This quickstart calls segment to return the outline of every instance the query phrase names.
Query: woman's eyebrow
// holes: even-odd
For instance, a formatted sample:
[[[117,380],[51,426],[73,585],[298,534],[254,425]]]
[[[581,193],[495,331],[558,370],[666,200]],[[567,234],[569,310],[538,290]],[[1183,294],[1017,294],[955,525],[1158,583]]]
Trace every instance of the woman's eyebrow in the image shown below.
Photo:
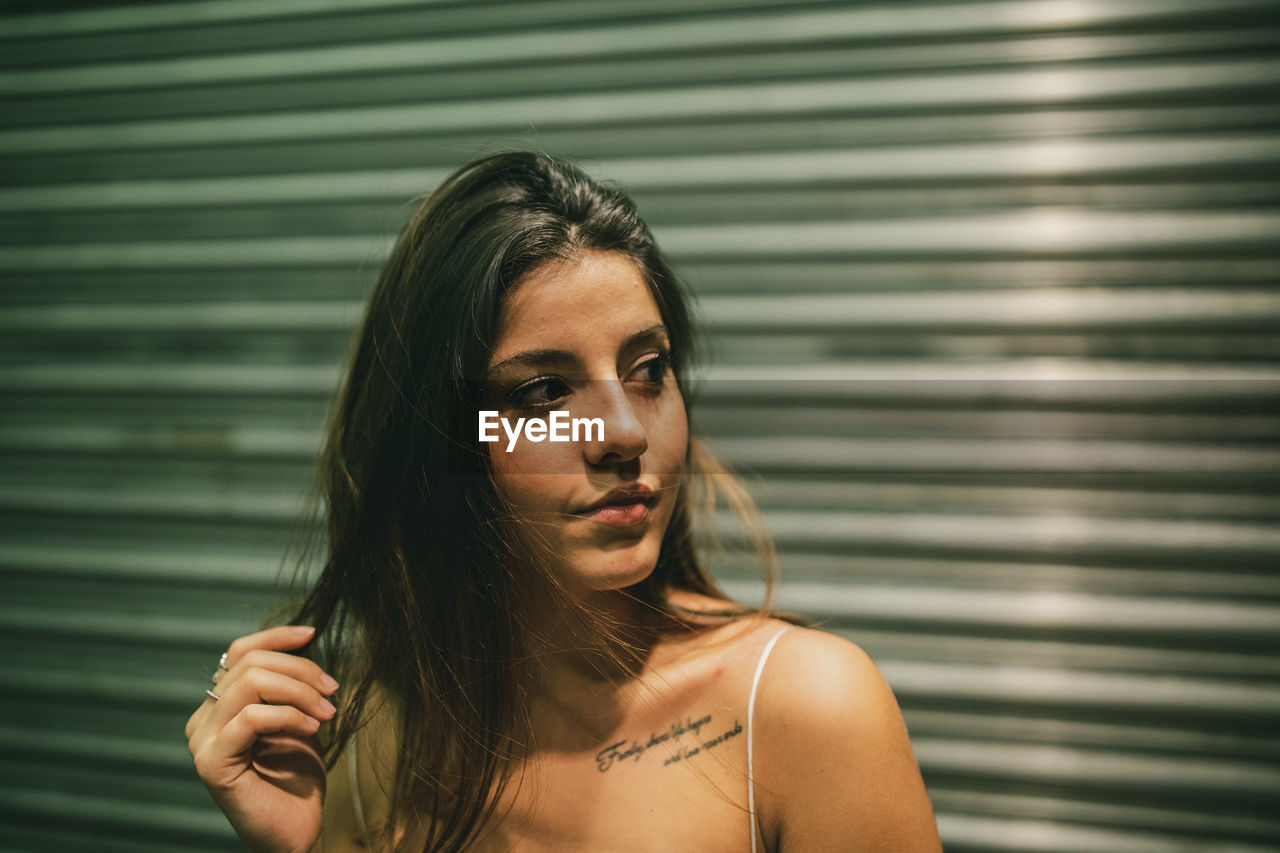
[[[551,348],[523,351],[490,367],[488,372],[492,374],[508,366],[515,365],[538,366],[546,365],[571,367],[577,365],[578,361],[574,355],[565,351]]]
[[[656,324],[631,334],[627,338],[623,344],[622,349],[627,349],[639,343],[660,342],[666,338],[667,334],[667,330],[663,324]]]
[[[573,367],[580,365],[577,357],[570,352],[552,348],[545,348],[522,352],[505,359],[489,368],[488,373],[493,374],[508,366],[515,365],[538,366]],[[628,349],[638,344],[662,341],[666,335],[666,327],[662,324],[656,324],[633,333],[624,340],[620,349]]]

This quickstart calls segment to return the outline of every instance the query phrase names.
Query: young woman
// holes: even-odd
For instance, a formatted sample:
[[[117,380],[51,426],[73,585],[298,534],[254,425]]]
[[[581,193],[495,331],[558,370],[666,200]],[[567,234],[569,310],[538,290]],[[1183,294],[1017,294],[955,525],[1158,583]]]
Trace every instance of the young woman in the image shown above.
[[[628,197],[547,156],[511,152],[480,159],[448,178],[408,223],[374,290],[332,422],[322,468],[326,520],[323,570],[286,624],[233,641],[186,731],[197,771],[246,844],[254,851],[432,850],[449,851],[937,851],[940,847],[932,811],[893,695],[865,653],[841,638],[735,605],[711,582],[693,548],[693,513],[710,484],[742,507],[742,492],[690,438],[684,381],[695,342],[686,297]]]

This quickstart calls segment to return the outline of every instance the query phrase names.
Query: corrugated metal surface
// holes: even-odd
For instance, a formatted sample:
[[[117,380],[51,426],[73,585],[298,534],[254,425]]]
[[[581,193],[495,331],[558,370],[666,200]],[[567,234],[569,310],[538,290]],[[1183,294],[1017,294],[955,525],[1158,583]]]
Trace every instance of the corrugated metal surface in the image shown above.
[[[232,0],[68,8],[11,3],[0,19],[0,390],[0,827],[7,850],[231,850],[236,842],[192,773],[180,732],[226,639],[255,625],[303,489],[347,333],[410,200],[475,154],[514,144],[576,157],[629,187],[702,298],[716,356],[697,417],[723,456],[762,475],[756,486],[784,552],[784,605],[821,617],[872,652],[901,699],[949,851],[1262,850],[1280,847],[1280,573],[1278,265],[1280,250],[1280,4],[1255,0],[857,4],[688,0],[622,4],[576,0],[484,4]],[[747,596],[754,588],[726,564],[722,575]]]

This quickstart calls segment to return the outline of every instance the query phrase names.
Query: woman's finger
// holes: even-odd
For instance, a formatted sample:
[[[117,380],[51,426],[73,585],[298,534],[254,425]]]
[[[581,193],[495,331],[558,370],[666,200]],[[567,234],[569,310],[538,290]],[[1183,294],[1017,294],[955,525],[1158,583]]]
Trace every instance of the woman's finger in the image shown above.
[[[185,732],[193,752],[245,705],[257,702],[287,703],[286,700],[250,695],[227,702],[223,701],[244,674],[258,669],[278,671],[298,681],[309,685],[320,694],[331,694],[338,686],[337,682],[310,659],[289,652],[305,645],[315,636],[312,626],[293,626],[275,627],[237,638],[223,656],[214,686],[186,723]],[[311,711],[324,714],[325,706],[297,691]],[[274,695],[281,695],[278,689]]]
[[[207,724],[219,730],[246,706],[259,704],[282,705],[291,705],[318,719],[325,720],[332,718],[336,712],[335,708],[315,687],[291,677],[269,669],[254,667],[248,667],[236,672],[234,678],[228,676],[226,688],[220,692],[221,697],[211,710]]]
[[[317,664],[308,658],[282,652],[259,649],[252,649],[244,654],[238,662],[219,679],[219,692],[229,689],[236,679],[251,669],[260,669],[273,671],[307,684],[326,695],[332,694],[338,687],[338,683]]]
[[[247,672],[259,670],[274,670],[308,685],[318,693],[331,694],[338,689],[338,683],[314,661],[293,652],[311,642],[316,630],[309,625],[282,625],[242,636],[233,641],[221,658],[213,687],[206,690],[207,696],[187,721],[186,736],[193,753],[246,704],[258,702],[289,703],[280,699],[243,695],[243,690],[239,690],[242,699],[224,702],[223,698],[232,691],[234,685]],[[308,711],[324,714],[326,707],[304,693],[298,694],[294,689],[293,696],[301,699]]]
[[[235,780],[223,778],[221,770],[235,767],[237,776],[245,768],[242,757],[259,737],[278,733],[294,734],[305,737],[315,734],[321,722],[292,706],[252,704],[242,708],[231,719],[194,757],[200,776],[208,781],[227,783]]]
[[[279,626],[240,637],[233,641],[227,651],[225,665],[230,669],[249,651],[259,649],[286,651],[297,649],[307,644],[314,635],[314,628],[310,626]]]

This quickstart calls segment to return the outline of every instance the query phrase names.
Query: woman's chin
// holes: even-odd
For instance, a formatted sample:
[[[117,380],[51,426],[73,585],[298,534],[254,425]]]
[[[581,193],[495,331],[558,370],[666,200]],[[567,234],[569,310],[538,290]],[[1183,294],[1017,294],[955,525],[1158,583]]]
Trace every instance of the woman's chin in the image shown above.
[[[646,580],[656,568],[658,548],[643,540],[638,540],[628,547],[611,549],[605,552],[595,551],[584,559],[575,561],[565,569],[568,576],[566,580],[574,586],[589,592],[600,592],[624,589]]]

